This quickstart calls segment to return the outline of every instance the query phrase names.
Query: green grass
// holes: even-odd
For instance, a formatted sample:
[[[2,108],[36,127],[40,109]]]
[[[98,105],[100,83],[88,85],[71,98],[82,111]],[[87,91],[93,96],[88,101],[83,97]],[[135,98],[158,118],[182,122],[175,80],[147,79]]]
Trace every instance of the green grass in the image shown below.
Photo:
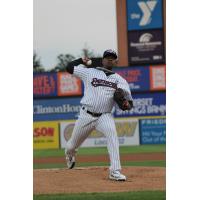
[[[122,200],[165,200],[166,198],[166,192],[164,191],[139,191],[137,192],[130,192],[112,193],[90,193],[72,194],[67,194],[49,195],[34,195],[33,200],[84,200],[82,199],[87,200]]]
[[[120,147],[120,154],[125,154],[144,153],[150,153],[165,152],[166,145],[141,145],[139,146],[124,146]],[[161,160],[163,161],[130,161],[122,162],[123,167],[124,166],[156,166],[165,167],[165,160]],[[34,150],[34,156],[35,158],[46,157],[63,156],[64,158],[64,150],[62,149],[51,150],[53,149],[49,150]],[[108,154],[107,149],[106,147],[98,147],[94,148],[80,148],[78,154],[79,155],[99,155]],[[65,164],[59,163],[52,163],[50,164],[35,164],[33,165],[34,169],[45,168],[65,168],[66,166]],[[77,161],[76,166],[77,167],[98,166],[107,166],[110,164],[107,162],[96,162],[78,163]]]
[[[122,162],[122,166],[150,166],[165,167],[166,165],[166,161],[164,160],[160,160],[162,161],[130,161]],[[34,164],[34,169],[41,169],[58,168],[66,168],[66,164],[60,163],[53,163],[49,164]],[[87,163],[76,163],[76,167],[82,167],[99,166],[109,166],[109,163],[107,162],[91,162]]]
[[[148,153],[165,152],[166,150],[166,145],[141,145],[137,146],[124,146],[120,147],[120,152],[121,154],[138,153]],[[64,149],[50,149],[46,150],[34,150],[33,152],[33,156],[36,157],[57,157],[64,156]],[[101,147],[89,148],[83,147],[85,148],[80,148],[78,152],[78,155],[98,155],[107,154],[107,148],[105,147]]]

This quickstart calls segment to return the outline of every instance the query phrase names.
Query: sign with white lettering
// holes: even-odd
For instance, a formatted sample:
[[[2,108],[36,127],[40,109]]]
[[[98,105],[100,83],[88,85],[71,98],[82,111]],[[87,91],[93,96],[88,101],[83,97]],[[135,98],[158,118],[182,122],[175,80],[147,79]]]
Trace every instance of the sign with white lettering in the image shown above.
[[[58,96],[67,96],[80,95],[82,94],[81,81],[80,79],[66,72],[59,72],[58,74],[57,72],[58,82]]]
[[[164,34],[162,29],[154,29],[156,30],[136,31],[129,31],[128,34],[128,55],[129,63],[130,65],[151,64],[157,64],[164,63],[165,61],[165,55],[164,38]]]
[[[159,118],[155,119],[144,119],[140,120],[140,144],[165,144],[166,142],[166,119],[164,118]]]
[[[115,109],[114,114],[115,117],[122,117],[141,116],[165,116],[166,114],[166,93],[164,92],[158,92],[156,93],[149,93],[133,94],[133,107],[131,110],[123,111],[121,109],[117,108]]]
[[[127,20],[128,30],[140,30],[149,29],[162,28],[163,24],[162,4],[162,0],[127,0]]]
[[[165,65],[158,65],[156,66],[150,66],[150,89],[151,91],[160,90],[165,90],[166,88],[166,69]]]
[[[46,121],[59,120],[76,119],[79,113],[81,107],[80,102],[81,98],[77,97],[78,98],[65,98],[61,99],[35,100],[33,102],[33,120],[36,121]]]
[[[149,91],[150,89],[150,81],[149,70],[149,66],[139,66],[132,67],[131,66],[124,68],[126,67],[120,68],[118,67],[113,70],[114,71],[124,78],[128,83],[131,91],[135,92],[136,91]]]

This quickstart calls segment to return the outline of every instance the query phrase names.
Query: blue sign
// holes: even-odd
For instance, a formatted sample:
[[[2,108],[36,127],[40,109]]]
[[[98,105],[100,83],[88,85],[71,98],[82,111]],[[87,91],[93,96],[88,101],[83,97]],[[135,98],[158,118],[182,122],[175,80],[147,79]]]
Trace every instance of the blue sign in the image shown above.
[[[150,89],[150,78],[149,67],[145,66],[140,66],[142,67],[136,67],[120,68],[114,69],[114,71],[124,78],[129,84],[130,89],[134,92],[137,91],[149,91]]]
[[[148,93],[134,94],[132,95],[133,101],[133,107],[131,110],[123,111],[117,107],[115,108],[114,115],[116,117],[123,117],[142,116],[165,116],[166,114],[166,93],[164,92],[159,92],[155,93]]]
[[[58,99],[38,100],[34,100],[33,103],[33,121],[43,121],[60,120],[77,119],[81,107],[80,102],[81,98],[66,98],[62,99]]]
[[[162,0],[127,0],[127,16],[128,30],[142,30],[147,29],[162,28],[163,24],[162,9]]]
[[[161,119],[144,119],[140,120],[140,144],[165,144],[166,142],[166,119],[162,118],[163,119],[159,118]]]
[[[55,73],[34,73],[33,76],[33,96],[36,97],[44,97],[57,96],[57,74]]]

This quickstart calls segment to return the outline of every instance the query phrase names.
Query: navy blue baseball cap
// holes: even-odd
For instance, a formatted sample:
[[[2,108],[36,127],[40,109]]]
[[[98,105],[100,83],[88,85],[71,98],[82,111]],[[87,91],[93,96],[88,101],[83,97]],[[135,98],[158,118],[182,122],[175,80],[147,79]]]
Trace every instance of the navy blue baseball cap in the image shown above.
[[[106,50],[103,54],[103,58],[110,56],[113,56],[116,60],[118,58],[117,54],[114,50],[110,49]]]

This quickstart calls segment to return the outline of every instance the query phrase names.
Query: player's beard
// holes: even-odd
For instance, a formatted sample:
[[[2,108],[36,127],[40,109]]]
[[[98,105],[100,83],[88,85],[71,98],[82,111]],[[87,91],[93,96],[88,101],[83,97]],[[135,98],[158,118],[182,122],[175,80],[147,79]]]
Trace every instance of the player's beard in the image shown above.
[[[113,65],[107,65],[103,67],[107,69],[109,70],[112,70]]]
[[[112,60],[103,60],[102,65],[103,63],[103,67],[109,70],[112,70],[113,66],[117,65],[115,64],[117,63]]]
[[[104,67],[109,70],[112,70],[113,66],[113,62],[112,61],[110,62],[108,61]]]

